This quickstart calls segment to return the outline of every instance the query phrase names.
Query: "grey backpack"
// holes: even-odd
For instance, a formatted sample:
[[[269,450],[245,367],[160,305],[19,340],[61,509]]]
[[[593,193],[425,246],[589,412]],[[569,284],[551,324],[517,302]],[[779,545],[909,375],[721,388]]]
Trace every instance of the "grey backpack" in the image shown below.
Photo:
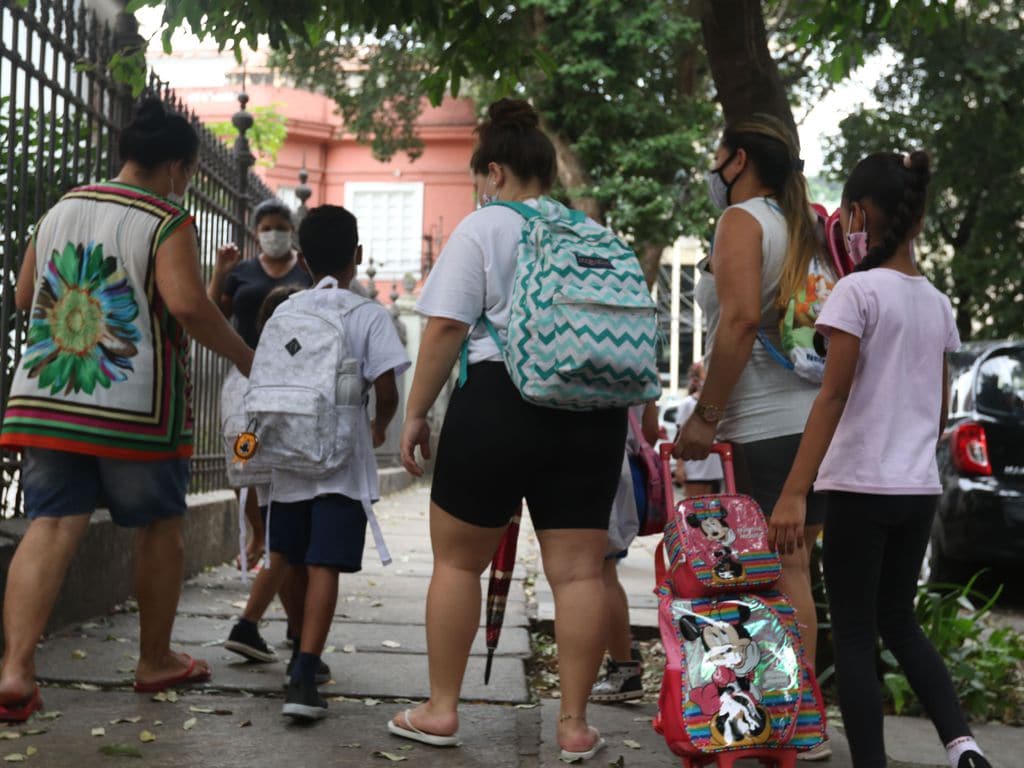
[[[258,444],[254,456],[262,467],[283,469],[312,478],[323,478],[331,475],[351,460],[359,437],[359,422],[366,419],[367,394],[359,369],[359,362],[351,353],[345,321],[352,312],[370,301],[339,289],[335,278],[325,278],[314,288],[295,294],[278,307],[264,327],[257,347],[244,402],[248,431],[255,435]]]

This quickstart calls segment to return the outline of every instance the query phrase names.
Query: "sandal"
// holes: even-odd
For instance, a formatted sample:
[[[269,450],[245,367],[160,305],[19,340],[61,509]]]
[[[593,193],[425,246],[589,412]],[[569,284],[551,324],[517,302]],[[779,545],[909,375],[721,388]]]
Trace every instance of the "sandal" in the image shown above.
[[[567,763],[581,762],[591,759],[606,746],[607,742],[599,733],[596,728],[591,728],[594,732],[596,737],[590,749],[582,752],[573,752],[565,749],[561,749],[560,756],[560,760]]]
[[[0,721],[22,723],[28,720],[31,715],[43,708],[43,703],[39,686],[36,685],[31,695],[18,701],[0,705]]]
[[[388,731],[394,735],[436,747],[453,747],[458,746],[459,742],[457,733],[449,736],[443,736],[426,733],[415,727],[411,722],[410,716],[411,710],[407,709],[402,713],[406,728],[399,726],[392,720],[388,720]]]
[[[184,672],[149,682],[144,683],[136,680],[134,684],[134,691],[140,693],[158,693],[173,687],[190,685],[209,681],[212,674],[209,670],[194,675],[199,662],[187,654],[183,654],[188,661],[188,665]]]

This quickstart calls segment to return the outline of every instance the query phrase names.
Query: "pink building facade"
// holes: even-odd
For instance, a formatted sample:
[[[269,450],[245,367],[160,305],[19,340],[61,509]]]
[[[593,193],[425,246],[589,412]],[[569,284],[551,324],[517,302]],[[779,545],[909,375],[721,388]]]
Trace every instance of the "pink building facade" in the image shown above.
[[[364,251],[363,275],[372,258],[380,299],[386,301],[392,292],[406,293],[403,283],[412,280],[419,283],[456,224],[476,207],[468,165],[474,144],[475,117],[472,101],[447,99],[439,108],[426,107],[418,123],[418,133],[424,144],[423,153],[413,162],[402,152],[385,164],[373,158],[369,147],[357,143],[354,136],[347,133],[333,101],[319,94],[292,88],[254,83],[245,89],[250,98],[249,108],[271,105],[287,119],[287,137],[272,167],[257,166],[256,171],[281,198],[297,207],[296,189],[300,170],[305,167],[312,193],[307,205],[311,207],[325,203],[343,205],[357,214]],[[204,122],[226,121],[238,110],[237,89],[225,86],[213,88],[177,88],[179,94]]]

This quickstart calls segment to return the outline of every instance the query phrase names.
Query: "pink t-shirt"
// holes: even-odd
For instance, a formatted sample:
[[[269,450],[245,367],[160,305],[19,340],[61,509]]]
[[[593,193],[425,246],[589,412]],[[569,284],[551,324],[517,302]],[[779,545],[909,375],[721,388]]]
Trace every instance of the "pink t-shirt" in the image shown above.
[[[942,492],[935,459],[942,403],[944,355],[961,345],[950,301],[923,277],[913,277],[882,267],[847,275],[837,283],[815,324],[825,337],[835,328],[860,338],[860,354],[847,403],[814,485],[816,491],[830,490],[889,495],[922,495]]]

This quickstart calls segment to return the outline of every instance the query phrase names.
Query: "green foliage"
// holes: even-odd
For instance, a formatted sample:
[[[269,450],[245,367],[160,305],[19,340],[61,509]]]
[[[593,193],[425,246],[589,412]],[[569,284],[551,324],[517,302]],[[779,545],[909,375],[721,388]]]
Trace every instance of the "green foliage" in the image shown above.
[[[525,5],[544,20],[536,25],[538,45],[555,63],[553,72],[539,74],[519,86],[522,92],[533,99],[548,129],[569,144],[589,177],[579,188],[566,190],[571,196],[592,197],[607,214],[608,222],[640,246],[653,246],[657,252],[683,234],[709,235],[712,216],[702,178],[717,128],[718,114],[713,103],[706,71],[699,57],[700,25],[683,4],[669,0],[657,0],[641,5],[624,0],[531,0]]]
[[[271,167],[275,164],[277,155],[287,136],[286,117],[278,110],[279,104],[253,107],[250,111],[254,119],[252,127],[248,130],[246,135],[257,158],[257,163],[264,167]],[[229,120],[207,124],[208,128],[222,141],[230,146],[237,135],[237,130]]]
[[[830,160],[836,178],[869,152],[923,148],[932,155],[934,173],[923,238],[926,265],[939,286],[953,295],[961,335],[994,338],[1020,334],[1024,324],[1024,273],[1020,266],[1024,248],[1024,120],[1024,11],[1016,0],[1003,0],[978,11],[971,5],[958,13],[954,24],[891,37],[900,59],[873,91],[880,106],[855,113],[841,122],[842,137],[831,147]]]
[[[448,89],[457,95],[462,81],[470,77],[512,76],[536,64],[535,51],[529,47],[529,37],[521,32],[527,20],[511,5],[483,0],[375,0],[371,2],[295,0],[284,4],[278,0],[248,0],[243,5],[233,0],[130,0],[128,11],[147,6],[164,6],[162,38],[165,49],[169,51],[173,32],[184,24],[199,34],[211,36],[223,49],[230,48],[240,60],[243,43],[253,50],[259,48],[259,35],[268,35],[271,48],[288,53],[296,44],[317,47],[326,40],[348,38],[382,38],[397,30],[415,29],[417,39],[436,49],[424,74],[423,91],[437,105]]]
[[[1024,722],[1024,639],[1010,627],[994,628],[986,618],[1002,591],[1001,587],[988,598],[974,589],[977,575],[966,585],[932,585],[921,587],[917,602],[917,617],[927,635],[947,664],[960,701],[967,713],[983,720],[993,719],[1012,724]],[[888,697],[896,713],[920,714],[922,709],[892,653],[883,650],[881,658],[886,669],[883,680]]]
[[[392,29],[373,42],[362,38],[340,38],[330,35],[315,45],[306,45],[300,40],[293,41],[290,53],[278,52],[271,57],[271,64],[291,76],[299,87],[305,87],[324,93],[335,101],[348,131],[353,132],[360,143],[369,144],[375,158],[388,162],[396,153],[404,152],[413,160],[422,153],[423,144],[416,132],[415,123],[421,112],[422,102],[429,88],[430,61],[438,55],[436,46],[423,43],[409,31]]]

